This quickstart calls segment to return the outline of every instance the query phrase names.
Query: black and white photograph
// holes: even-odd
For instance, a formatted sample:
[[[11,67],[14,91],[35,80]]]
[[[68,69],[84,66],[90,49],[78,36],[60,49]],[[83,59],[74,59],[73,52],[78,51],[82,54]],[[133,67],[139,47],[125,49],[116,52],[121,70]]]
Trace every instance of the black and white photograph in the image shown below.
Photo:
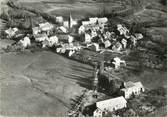
[[[167,0],[0,0],[0,117],[167,117]]]

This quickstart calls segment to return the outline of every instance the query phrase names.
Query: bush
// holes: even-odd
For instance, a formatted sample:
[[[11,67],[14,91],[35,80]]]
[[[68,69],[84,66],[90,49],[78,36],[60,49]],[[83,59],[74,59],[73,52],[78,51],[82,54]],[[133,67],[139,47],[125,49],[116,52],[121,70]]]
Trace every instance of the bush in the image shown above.
[[[163,5],[167,5],[167,0],[160,0],[160,3]]]
[[[156,89],[154,89],[148,92],[149,95],[154,96],[161,96],[165,97],[167,90],[163,87],[159,87]]]

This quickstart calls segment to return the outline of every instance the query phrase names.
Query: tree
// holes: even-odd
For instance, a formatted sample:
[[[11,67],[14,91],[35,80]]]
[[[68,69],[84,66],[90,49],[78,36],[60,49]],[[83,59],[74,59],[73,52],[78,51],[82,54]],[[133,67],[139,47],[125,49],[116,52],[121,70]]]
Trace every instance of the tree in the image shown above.
[[[167,0],[160,0],[160,3],[163,5],[167,5]]]

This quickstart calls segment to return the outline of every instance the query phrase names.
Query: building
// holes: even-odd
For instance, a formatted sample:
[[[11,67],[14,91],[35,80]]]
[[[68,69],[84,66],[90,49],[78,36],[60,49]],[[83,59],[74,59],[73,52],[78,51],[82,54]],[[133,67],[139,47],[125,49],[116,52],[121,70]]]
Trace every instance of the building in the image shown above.
[[[31,43],[30,38],[26,36],[27,37],[23,37],[25,38],[21,40],[17,43],[20,43],[23,48],[26,48],[31,45]]]
[[[42,46],[43,48],[47,46],[50,47],[54,46],[53,45],[58,43],[58,41],[59,41],[57,36],[55,35],[53,36],[52,36],[47,39],[46,39],[42,42]]]
[[[87,46],[90,50],[95,51],[100,51],[99,44],[97,43],[90,43],[92,44],[88,44]]]
[[[119,97],[110,99],[98,102],[96,102],[97,109],[94,111],[93,116],[94,117],[104,117],[102,116],[109,112],[112,112],[117,110],[122,109],[127,107],[127,102],[123,96],[121,96]]]
[[[84,42],[87,43],[91,43],[91,35],[87,33],[85,33],[85,38]]]
[[[135,33],[135,38],[136,36],[137,40],[143,39],[143,35],[140,33]]]
[[[98,17],[92,17],[94,18],[89,18],[89,20],[92,24],[96,24],[98,20]]]
[[[40,28],[38,27],[34,27],[32,28],[33,34],[34,35],[35,35],[41,32]]]
[[[104,26],[108,21],[109,20],[105,17],[101,18],[98,18],[98,24]]]
[[[85,27],[82,25],[81,25],[78,30],[79,35],[80,34],[84,34],[85,32]]]
[[[105,48],[107,48],[111,46],[111,42],[109,40],[105,40],[107,41],[104,41]]]
[[[61,24],[63,24],[63,20],[64,21],[62,16],[57,16],[56,19],[57,22]]]
[[[119,57],[115,57],[113,60],[115,61],[111,62],[114,64],[116,70],[118,70],[120,68],[121,64],[124,64],[126,67],[126,62],[125,61],[120,59]]]
[[[71,28],[76,25],[78,24],[78,22],[72,18],[71,12],[68,20],[63,22],[63,26],[67,28]]]
[[[6,30],[5,31],[5,32],[9,38],[13,37],[16,33],[18,30],[18,28],[10,28]]]
[[[68,34],[61,34],[57,35],[60,42],[68,43],[72,43],[74,41],[74,37]]]
[[[57,28],[59,29],[58,30],[64,33],[67,33],[69,31],[65,28],[67,27],[61,26]]]
[[[40,42],[44,41],[44,40],[48,39],[48,36],[44,33],[42,34],[40,34],[34,35],[35,41]]]
[[[117,25],[117,30],[119,31],[120,35],[124,35],[126,38],[130,38],[131,37],[127,34],[129,34],[129,30],[124,26],[120,24]]]
[[[130,81],[125,83],[124,82],[124,87],[126,88],[121,89],[121,92],[123,92],[124,97],[127,99],[131,97],[133,95],[138,95],[145,91],[145,89],[141,82],[135,82],[135,83]]]
[[[40,27],[41,31],[48,32],[46,31],[50,31],[55,27],[53,25],[48,22],[44,23],[39,24],[39,29]]]

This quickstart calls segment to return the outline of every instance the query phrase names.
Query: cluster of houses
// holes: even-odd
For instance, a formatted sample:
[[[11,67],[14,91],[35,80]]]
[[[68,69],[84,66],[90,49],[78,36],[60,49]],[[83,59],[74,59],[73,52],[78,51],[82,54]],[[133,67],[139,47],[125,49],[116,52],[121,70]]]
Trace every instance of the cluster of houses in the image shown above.
[[[118,52],[122,51],[126,49],[130,46],[136,46],[138,40],[142,39],[143,37],[143,35],[139,33],[131,34],[130,33],[128,29],[123,25],[121,24],[117,24],[115,29],[112,31],[110,31],[107,25],[108,24],[108,20],[106,17],[102,18],[99,18],[95,17],[93,18],[89,18],[89,21],[82,21],[82,25],[80,26],[78,30],[78,34],[83,35],[84,39],[84,42],[87,44],[93,43],[93,45],[97,47],[96,51],[97,51],[101,50],[98,48],[103,48],[108,49],[108,48],[114,51]]]
[[[96,108],[93,113],[93,117],[105,117],[109,112],[111,113],[120,109],[123,109],[127,107],[128,100],[127,102],[127,100],[133,96],[138,95],[140,95],[143,91],[144,93],[145,89],[141,82],[134,82],[128,81],[130,82],[125,82],[124,85],[124,89],[123,87],[120,91],[122,95],[123,96],[121,96],[114,98],[109,99],[97,102],[96,103]]]
[[[41,23],[37,26],[32,28],[32,34],[28,34],[22,39],[18,41],[18,44],[24,48],[24,49],[30,46],[31,46],[32,41],[31,37],[33,36],[34,40],[36,43],[40,43],[42,48],[49,47],[56,47],[55,50],[58,53],[66,54],[67,53],[70,58],[74,53],[75,53],[85,48],[98,52],[102,52],[109,49],[115,52],[120,52],[124,50],[125,50],[131,46],[136,46],[138,40],[141,40],[143,37],[143,35],[139,33],[131,34],[127,28],[122,24],[117,24],[115,29],[111,31],[109,29],[107,25],[108,25],[108,19],[105,17],[101,18],[95,17],[91,18],[90,17],[88,21],[82,21],[82,23],[79,27],[78,30],[78,34],[81,41],[76,41],[74,37],[69,33],[69,29],[78,24],[70,15],[70,17],[68,21],[64,21],[62,16],[56,17],[57,21],[61,24],[60,26],[56,26],[48,22],[42,23]],[[140,93],[145,91],[145,89],[141,82],[125,82],[124,84],[124,88],[120,89],[122,96],[110,99],[97,102],[96,101],[96,105],[97,109],[93,112],[93,117],[104,117],[108,112],[112,112],[117,110],[122,109],[127,107],[127,99],[134,95],[139,95]],[[108,69],[112,63],[113,66],[114,64],[114,67],[117,71],[122,63],[126,66],[126,62],[118,57],[115,57],[108,63],[109,67],[107,65],[106,69]],[[16,32],[18,32],[18,28],[10,28],[7,30],[5,30],[5,34],[6,33],[8,38],[11,38],[16,35]]]
[[[100,18],[96,17],[89,18],[89,20],[87,21],[82,21],[81,24],[78,29],[78,36],[81,41],[75,40],[74,36],[73,36],[69,33],[69,29],[76,25],[77,25],[77,21],[72,18],[70,13],[69,21],[64,21],[62,16],[58,16],[57,19],[61,25],[56,25],[56,26],[48,22],[43,23],[39,23],[38,26],[32,28],[32,34],[28,34],[17,43],[24,48],[31,46],[32,39],[29,38],[33,36],[35,42],[40,43],[42,48],[49,47],[56,47],[56,52],[59,53],[63,54],[68,53],[66,54],[70,57],[75,53],[81,50],[82,49],[86,48],[92,51],[95,51],[101,53],[105,51],[110,50],[118,53],[122,51],[127,49],[130,46],[136,46],[138,40],[142,39],[143,35],[138,33],[132,34],[131,35],[129,31],[124,25],[120,24],[117,24],[115,29],[112,31],[109,30],[108,25],[108,19],[105,17]],[[118,57],[116,57],[108,64],[112,64],[117,71],[120,67],[121,63],[123,63],[126,67],[126,62]],[[17,28],[9,28],[9,29],[4,32],[10,37],[10,38],[15,35],[18,30]],[[113,67],[109,66],[105,69],[111,68]]]

